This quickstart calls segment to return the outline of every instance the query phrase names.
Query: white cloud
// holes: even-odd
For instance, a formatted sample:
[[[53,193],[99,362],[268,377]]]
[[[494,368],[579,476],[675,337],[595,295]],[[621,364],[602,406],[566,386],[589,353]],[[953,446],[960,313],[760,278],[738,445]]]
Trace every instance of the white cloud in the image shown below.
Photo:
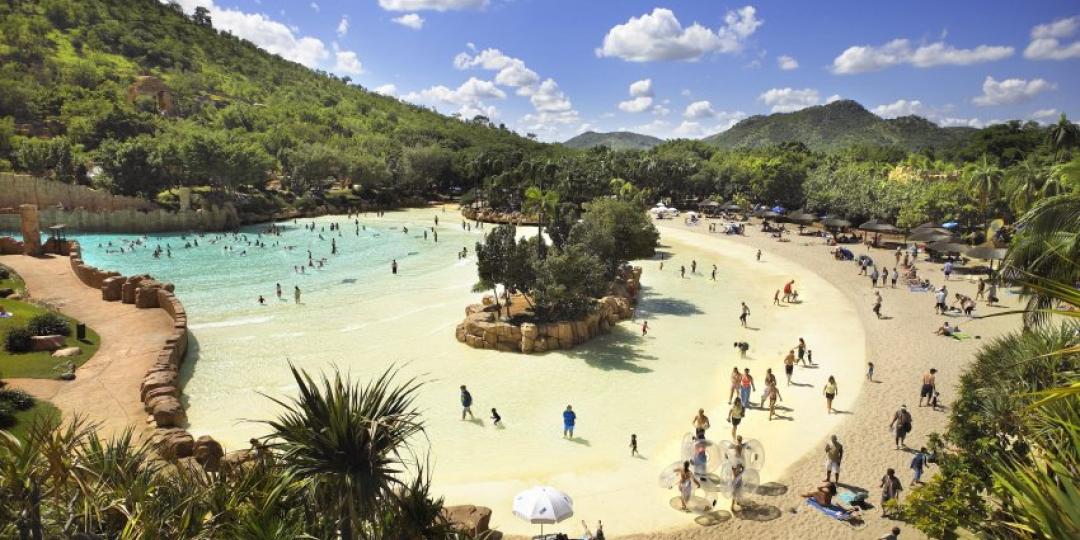
[[[679,93],[684,97],[691,97],[693,92],[689,89],[684,89]]]
[[[615,57],[628,61],[641,62],[661,60],[697,60],[709,53],[732,53],[741,50],[745,42],[764,22],[756,17],[756,9],[752,6],[746,6],[726,13],[723,26],[714,31],[695,22],[684,28],[670,9],[656,8],[651,13],[629,18],[628,22],[612,27],[604,38],[602,46],[595,51],[598,57]]]
[[[915,67],[924,68],[942,65],[967,65],[998,60],[1011,56],[1014,52],[1014,47],[980,45],[972,49],[959,49],[941,41],[920,46],[914,48],[908,39],[895,39],[881,46],[866,45],[849,47],[833,60],[832,71],[837,74],[854,74],[880,70],[899,65],[907,64]]]
[[[222,8],[212,0],[177,0],[186,13],[192,13],[196,7],[204,7],[208,9],[215,28],[228,32],[238,37],[249,41],[268,52],[311,68],[319,68],[326,67],[324,63],[331,58],[331,53],[322,40],[311,36],[300,36],[298,31],[263,14],[246,12],[231,8]],[[346,73],[360,72],[360,63],[356,53],[349,51],[341,51],[335,50],[333,70]],[[342,26],[339,22],[338,31],[341,32]]]
[[[967,127],[980,128],[988,125],[977,118],[964,118],[942,117],[935,119],[939,126],[946,127]]]
[[[489,4],[489,0],[379,0],[379,4],[384,10],[393,11],[419,11],[423,10],[442,11],[447,11],[477,9],[484,8]]]
[[[391,21],[414,30],[420,30],[423,26],[425,21],[422,17],[415,13],[410,13],[391,19]]]
[[[388,96],[397,96],[397,90],[396,85],[392,84],[384,84],[373,89],[372,92]]]
[[[680,137],[695,138],[700,137],[703,133],[702,125],[698,122],[688,121],[684,121],[672,131],[673,133]]]
[[[1048,91],[1056,89],[1056,85],[1043,79],[1026,80],[1017,78],[1007,79],[999,81],[988,75],[983,84],[983,94],[974,98],[973,103],[980,106],[989,106],[1013,104],[1029,101],[1039,94]]]
[[[745,112],[741,111],[725,112],[727,111],[719,111],[714,116],[718,123],[713,129],[713,133],[723,132],[729,129],[737,123],[748,116]]]
[[[788,88],[773,88],[761,94],[758,98],[771,108],[771,112],[791,112],[822,103],[817,90],[809,88],[801,89]]]
[[[1068,18],[1060,19],[1050,23],[1035,26],[1031,32],[1032,40],[1024,51],[1024,56],[1029,59],[1042,60],[1061,60],[1075,58],[1080,58],[1080,41],[1074,41],[1068,44],[1062,44],[1060,39],[1072,36],[1080,26],[1080,15]]]
[[[591,123],[582,123],[575,131],[576,134],[580,134],[585,132],[591,130],[593,126]]]
[[[796,59],[790,56],[786,55],[782,55],[777,58],[778,67],[782,70],[792,70],[797,69],[799,65]]]
[[[838,94],[834,94],[830,96],[825,100],[825,104],[829,104],[839,100],[844,99]]]
[[[348,17],[345,15],[343,15],[341,20],[340,20],[336,29],[336,32],[339,37],[343,37],[347,34],[349,26]]]
[[[900,99],[892,103],[880,105],[871,109],[875,114],[884,118],[894,118],[902,116],[917,115],[922,115],[927,114],[927,109],[920,100],[912,100]]]
[[[320,9],[320,8],[319,4],[315,2],[310,2],[310,6],[314,12],[319,13]]]
[[[506,94],[496,86],[493,82],[481,80],[474,77],[463,83],[455,90],[442,85],[433,86],[418,92],[411,92],[401,97],[405,100],[414,103],[441,106],[458,107],[457,112],[467,118],[480,114],[493,118],[497,115],[497,110],[492,106],[486,105],[483,100],[488,99],[505,99]]]
[[[557,83],[553,79],[549,78],[542,83],[530,97],[531,102],[537,112],[558,113],[571,111],[572,107],[570,101],[559,88]]]
[[[710,118],[716,115],[716,111],[712,107],[711,103],[706,100],[694,102],[687,106],[683,114],[684,118],[691,119]]]
[[[1031,115],[1031,117],[1039,121],[1044,123],[1057,118],[1059,114],[1059,110],[1052,108],[1047,109],[1042,109],[1034,111]]]
[[[363,73],[362,65],[354,51],[340,50],[336,42],[331,45],[333,46],[336,61],[333,70],[334,72],[356,75]]]
[[[508,56],[497,49],[486,49],[473,55],[463,52],[458,54],[454,59],[454,67],[462,70],[476,67],[497,72],[495,82],[500,85],[518,88],[518,95],[530,95],[540,81],[540,77],[536,72],[528,68],[522,60]]]
[[[631,99],[619,103],[618,108],[624,112],[635,113],[643,112],[651,108],[653,103],[654,94],[651,87],[652,83],[651,79],[644,79],[632,83],[629,87],[629,92]]]
[[[669,108],[663,105],[659,104],[654,106],[652,110],[652,114],[659,116],[667,116],[671,112]]]

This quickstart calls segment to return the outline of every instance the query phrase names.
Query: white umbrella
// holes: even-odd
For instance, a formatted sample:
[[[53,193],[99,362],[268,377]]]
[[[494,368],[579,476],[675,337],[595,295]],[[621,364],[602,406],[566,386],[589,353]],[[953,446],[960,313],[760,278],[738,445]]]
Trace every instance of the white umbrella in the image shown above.
[[[543,486],[537,486],[524,491],[515,496],[512,511],[514,515],[533,524],[541,524],[541,534],[543,534],[543,524],[555,524],[573,516],[573,501],[569,496],[551,487]]]

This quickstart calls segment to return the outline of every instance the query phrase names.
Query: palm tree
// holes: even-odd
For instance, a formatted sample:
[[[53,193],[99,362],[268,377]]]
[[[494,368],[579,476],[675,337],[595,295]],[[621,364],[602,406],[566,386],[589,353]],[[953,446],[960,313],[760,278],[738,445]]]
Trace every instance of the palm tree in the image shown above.
[[[1072,284],[1080,280],[1080,237],[1080,192],[1073,192],[1041,200],[1018,221],[1018,231],[1005,258],[1004,277],[1015,280],[1027,280],[1031,276],[1054,282]],[[1027,299],[1027,311],[1024,322],[1028,325],[1039,325],[1047,320],[1047,310],[1053,306],[1056,299],[1039,288],[1024,284],[1023,294]]]
[[[982,218],[989,220],[988,209],[990,200],[998,193],[1003,175],[1003,171],[985,154],[979,162],[970,164],[965,168],[966,176],[969,187],[980,201],[980,207]]]
[[[273,399],[286,409],[276,420],[265,422],[273,431],[267,438],[279,452],[286,470],[305,484],[315,500],[324,504],[320,507],[333,514],[343,540],[353,540],[365,521],[373,520],[392,501],[396,490],[409,487],[403,476],[413,455],[409,440],[425,431],[414,403],[420,384],[413,378],[398,386],[393,381],[398,372],[391,368],[368,385],[360,386],[336,371],[332,379],[324,376],[318,384],[308,374],[289,366],[299,389],[299,396],[287,402]]]
[[[531,186],[525,190],[523,210],[527,213],[535,213],[538,217],[538,237],[540,240],[538,243],[538,257],[544,258],[544,244],[542,239],[543,229],[546,222],[546,216],[552,215],[556,212],[559,201],[559,193],[553,190],[543,190],[541,186]]]
[[[1051,143],[1054,149],[1061,152],[1073,147],[1080,145],[1080,128],[1075,124],[1069,121],[1064,113],[1061,113],[1058,122],[1050,127],[1048,134]]]
[[[1017,215],[1021,215],[1029,209],[1033,201],[1040,196],[1044,196],[1043,190],[1051,176],[1049,169],[1036,161],[1034,157],[1030,156],[1026,159],[1019,162],[1009,170],[1009,199],[1012,206]]]

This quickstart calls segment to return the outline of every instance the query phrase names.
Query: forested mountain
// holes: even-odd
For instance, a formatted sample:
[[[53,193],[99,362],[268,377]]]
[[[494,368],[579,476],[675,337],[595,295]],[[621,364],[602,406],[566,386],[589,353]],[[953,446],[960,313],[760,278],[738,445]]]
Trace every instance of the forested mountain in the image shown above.
[[[286,189],[297,194],[325,189],[327,179],[361,186],[364,196],[388,198],[474,184],[491,172],[478,156],[505,156],[505,163],[552,147],[523,138],[483,117],[459,120],[365,90],[343,79],[282,59],[232,35],[215,30],[208,15],[187,17],[177,4],[164,4],[154,0],[1,0],[0,5],[0,170],[13,169],[48,175],[63,181],[88,182],[86,166],[100,165],[106,173],[94,180],[117,192],[154,197],[160,189],[174,185],[207,185],[221,187],[262,186],[267,179],[279,179]],[[148,95],[129,100],[129,88],[137,81],[148,82]],[[160,103],[158,82],[165,84],[165,103]]]
[[[927,148],[942,149],[955,147],[977,130],[970,128],[956,127],[944,128],[918,116],[907,116],[894,119],[882,119],[853,100],[841,100],[829,104],[811,107],[794,112],[752,116],[738,123],[727,131],[705,138],[706,142],[724,148],[756,148],[791,142],[800,142],[815,151],[830,151],[858,145],[895,146],[911,151]]]
[[[587,149],[601,146],[605,146],[613,150],[647,150],[663,142],[663,140],[655,137],[631,132],[617,132],[601,133],[589,131],[572,138],[562,143],[566,147],[578,149]]]

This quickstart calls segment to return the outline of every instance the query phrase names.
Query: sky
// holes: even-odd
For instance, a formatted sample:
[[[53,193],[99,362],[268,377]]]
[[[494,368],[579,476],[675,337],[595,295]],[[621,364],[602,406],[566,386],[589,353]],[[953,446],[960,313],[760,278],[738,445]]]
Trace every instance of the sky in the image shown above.
[[[917,113],[943,126],[980,126],[1011,119],[1055,122],[1061,112],[1080,115],[1080,2],[1061,0],[911,0],[887,2],[837,0],[728,2],[719,0],[403,0],[177,0],[189,14],[197,5],[209,8],[213,25],[290,60],[348,78],[368,89],[470,119],[478,113],[523,134],[532,133],[544,141],[562,141],[584,131],[633,131],[663,138],[697,138],[723,131],[747,116],[795,110],[840,99],[853,99],[885,118]]]

